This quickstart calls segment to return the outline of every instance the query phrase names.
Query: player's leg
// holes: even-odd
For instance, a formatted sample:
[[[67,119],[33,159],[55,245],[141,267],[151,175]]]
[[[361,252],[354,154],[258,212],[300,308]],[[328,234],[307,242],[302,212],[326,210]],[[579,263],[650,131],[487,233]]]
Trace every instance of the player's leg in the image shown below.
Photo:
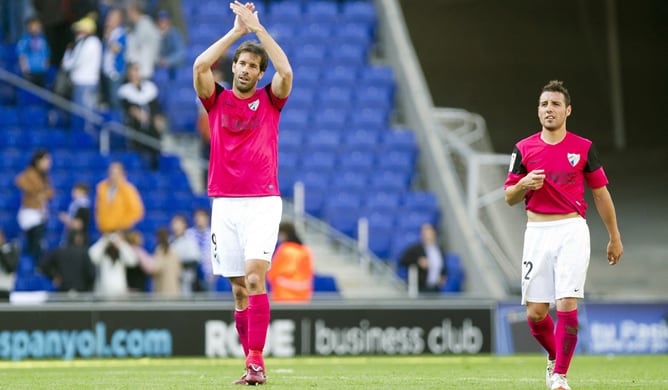
[[[568,221],[568,223],[560,227],[559,235],[563,237],[561,245],[561,250],[558,254],[555,266],[555,284],[557,303],[557,322],[555,339],[557,350],[557,357],[554,372],[552,389],[570,389],[566,380],[566,376],[577,344],[579,323],[577,310],[578,300],[584,298],[584,289],[590,254],[590,239],[588,227],[584,219],[577,218]]]
[[[249,198],[246,210],[246,221],[240,229],[241,244],[244,249],[246,285],[248,296],[248,335],[247,380],[248,384],[262,384],[266,382],[263,354],[270,318],[270,306],[266,286],[266,276],[276,244],[278,235],[278,226],[280,222],[282,210],[282,200],[278,197],[263,197],[259,198]]]

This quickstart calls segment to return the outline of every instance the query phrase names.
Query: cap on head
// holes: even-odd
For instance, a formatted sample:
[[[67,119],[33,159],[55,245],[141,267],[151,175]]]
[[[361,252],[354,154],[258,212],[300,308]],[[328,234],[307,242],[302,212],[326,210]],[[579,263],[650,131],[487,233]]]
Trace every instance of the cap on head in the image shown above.
[[[77,32],[83,32],[87,34],[94,34],[97,27],[95,21],[88,17],[84,17],[78,21],[73,24],[72,27],[73,31]]]
[[[157,18],[158,20],[165,19],[169,20],[170,18],[169,12],[165,10],[162,10],[157,13]]]

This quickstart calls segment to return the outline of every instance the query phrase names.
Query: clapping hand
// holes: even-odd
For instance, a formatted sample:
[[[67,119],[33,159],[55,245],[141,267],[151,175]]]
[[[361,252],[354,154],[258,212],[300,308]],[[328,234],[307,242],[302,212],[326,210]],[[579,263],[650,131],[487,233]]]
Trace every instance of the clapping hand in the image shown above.
[[[258,16],[253,3],[247,3],[243,4],[238,1],[234,1],[233,3],[230,3],[230,8],[234,13],[236,15],[234,23],[234,29],[245,34],[258,31],[261,27]]]

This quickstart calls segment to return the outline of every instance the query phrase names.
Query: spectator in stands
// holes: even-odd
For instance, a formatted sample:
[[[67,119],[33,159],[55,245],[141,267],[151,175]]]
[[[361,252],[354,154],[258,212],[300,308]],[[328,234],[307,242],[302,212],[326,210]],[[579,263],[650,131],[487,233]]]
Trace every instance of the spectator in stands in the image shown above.
[[[184,18],[183,14],[184,9],[181,0],[157,0],[155,10],[163,10],[168,12],[171,17],[172,25],[178,29],[181,35],[186,42],[188,39],[188,32]]]
[[[9,295],[14,286],[15,280],[15,273],[19,262],[20,250],[18,242],[7,242],[4,232],[1,228],[0,231],[0,302],[9,300]]]
[[[209,214],[207,210],[201,209],[196,209],[193,216],[194,225],[188,229],[186,233],[194,238],[198,245],[200,256],[198,268],[201,272],[201,277],[198,283],[198,290],[203,291],[208,291],[212,290],[215,281],[212,269],[210,254],[211,235]]]
[[[279,224],[278,239],[278,246],[272,259],[272,265],[267,274],[267,279],[271,287],[271,297],[273,301],[306,302],[311,301],[313,290],[314,269],[311,251],[303,244],[296,231],[295,225],[287,221]]]
[[[45,233],[48,213],[48,201],[54,196],[54,191],[51,186],[48,174],[52,164],[51,155],[46,149],[38,149],[34,153],[28,167],[18,175],[15,180],[15,184],[22,192],[21,206],[18,212],[18,222],[21,229],[26,235],[26,243],[25,252],[32,257],[37,262],[43,251],[43,241]]]
[[[135,252],[129,244],[124,240],[122,235],[117,233],[104,235],[89,248],[89,255],[93,263],[99,267],[99,274],[96,287],[97,292],[106,297],[118,297],[129,293],[127,280],[126,267],[131,267],[138,263],[138,260]]]
[[[142,80],[139,73],[139,68],[137,64],[129,63],[127,69],[127,82],[120,87],[118,94],[123,112],[125,124],[134,129],[143,135],[154,141],[158,145],[148,145],[138,140],[131,141],[131,146],[143,154],[148,156],[151,168],[155,170],[158,169],[160,151],[159,144],[161,134],[165,129],[165,122],[164,118],[160,112],[158,98],[158,87],[150,80]]]
[[[75,33],[75,41],[65,52],[61,65],[64,70],[68,71],[73,85],[72,96],[72,101],[76,104],[81,105],[92,110],[97,107],[98,92],[100,77],[100,73],[102,58],[102,44],[99,38],[95,34],[97,27],[94,19],[87,16],[74,23],[72,28]]]
[[[95,206],[95,213],[97,225],[100,232],[106,234],[120,231],[124,231],[131,228],[143,218],[144,214],[144,205],[139,193],[135,186],[126,179],[124,167],[120,162],[112,162],[109,167],[108,172],[108,178],[97,184]]]
[[[150,273],[153,278],[153,292],[165,296],[178,296],[181,291],[180,281],[182,266],[179,258],[171,247],[169,240],[169,231],[165,228],[160,228],[157,232],[157,246],[153,255],[154,262]]]
[[[69,241],[71,235],[76,232],[81,232],[84,238],[84,244],[88,245],[89,241],[91,202],[89,192],[89,186],[84,183],[76,183],[73,187],[71,193],[72,200],[68,207],[67,212],[62,212],[58,215],[60,220],[64,225],[64,229],[61,241],[62,245]]]
[[[126,241],[132,248],[137,258],[137,264],[126,267],[126,274],[129,292],[145,292],[146,290],[148,279],[148,275],[153,262],[153,257],[143,248],[144,242],[142,234],[137,230],[126,231],[124,237]]]
[[[35,16],[26,19],[26,28],[27,32],[21,37],[17,43],[16,49],[18,56],[20,69],[24,78],[41,87],[45,87],[47,73],[50,62],[50,49],[45,36],[44,37],[41,21]]]
[[[161,35],[161,39],[159,55],[159,59],[157,65],[168,70],[170,78],[174,79],[176,70],[185,64],[186,49],[184,40],[179,30],[172,26],[170,16],[165,10],[158,12],[157,16],[158,26]]]
[[[40,263],[39,267],[44,274],[51,278],[54,285],[60,292],[88,292],[93,290],[95,279],[96,271],[88,252],[88,247],[85,241],[87,237],[80,231],[73,231],[69,236],[68,241],[47,254]]]
[[[416,266],[418,273],[418,291],[424,293],[439,292],[442,287],[445,283],[447,278],[447,271],[444,259],[445,252],[438,242],[436,227],[429,223],[424,223],[421,228],[421,241],[408,247],[403,253],[400,258],[400,265],[407,267]]]
[[[178,257],[182,265],[181,276],[181,291],[184,296],[190,295],[196,289],[197,279],[197,270],[201,255],[197,240],[194,235],[187,231],[187,219],[182,215],[176,214],[171,221],[171,225],[172,235],[170,241],[170,245]]]
[[[120,102],[118,96],[118,90],[122,84],[126,73],[126,62],[125,57],[127,45],[127,34],[123,24],[123,10],[119,8],[110,8],[106,15],[103,39],[102,86],[102,100],[106,104],[113,110],[120,110]]]
[[[127,61],[138,64],[140,77],[145,80],[153,78],[154,68],[158,60],[161,39],[159,30],[151,18],[145,14],[140,1],[132,1],[127,8],[127,14],[131,27],[127,41],[128,45],[126,55]]]

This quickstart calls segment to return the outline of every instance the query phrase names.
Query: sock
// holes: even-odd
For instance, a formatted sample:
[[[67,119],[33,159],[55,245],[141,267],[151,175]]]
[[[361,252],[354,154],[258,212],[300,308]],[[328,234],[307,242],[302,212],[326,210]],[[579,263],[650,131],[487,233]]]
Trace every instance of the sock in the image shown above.
[[[556,360],[556,351],[554,329],[554,323],[552,317],[548,314],[542,321],[534,322],[528,319],[528,323],[530,328],[531,333],[541,346],[547,351],[549,360]]]
[[[248,347],[248,309],[239,310],[237,309],[234,313],[235,324],[239,336],[240,342],[243,348],[245,356],[248,356],[249,352]]]
[[[268,297],[266,293],[262,294],[254,295],[249,296],[248,317],[248,348],[249,352],[246,362],[247,366],[250,364],[255,364],[264,367],[264,363],[262,353],[265,345],[266,337],[270,319],[270,309]]]
[[[565,375],[567,373],[577,342],[578,324],[577,309],[572,311],[566,312],[557,311],[556,341],[557,355],[554,372]]]

